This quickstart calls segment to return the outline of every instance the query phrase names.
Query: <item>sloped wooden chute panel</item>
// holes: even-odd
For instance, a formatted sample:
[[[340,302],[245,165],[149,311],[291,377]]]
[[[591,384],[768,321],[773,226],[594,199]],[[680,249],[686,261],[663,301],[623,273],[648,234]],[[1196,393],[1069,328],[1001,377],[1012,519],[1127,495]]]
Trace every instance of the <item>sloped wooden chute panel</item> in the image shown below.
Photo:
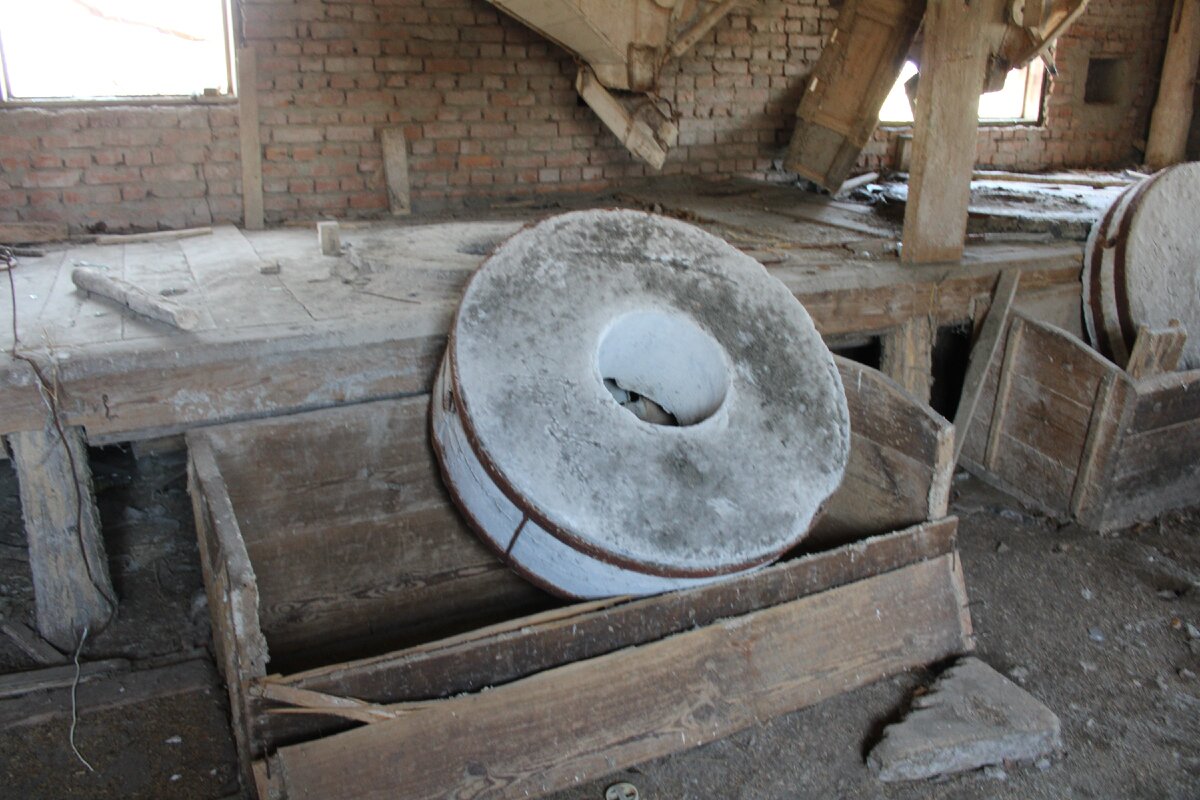
[[[877,126],[880,109],[901,71],[925,10],[925,0],[847,0],[812,75],[797,114],[797,123],[784,167],[831,191],[836,191],[847,177]]]

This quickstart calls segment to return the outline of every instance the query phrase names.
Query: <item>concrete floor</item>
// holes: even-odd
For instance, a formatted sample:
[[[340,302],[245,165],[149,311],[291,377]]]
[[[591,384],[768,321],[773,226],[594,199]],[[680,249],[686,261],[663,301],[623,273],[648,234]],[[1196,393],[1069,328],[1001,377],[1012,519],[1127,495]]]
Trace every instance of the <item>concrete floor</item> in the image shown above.
[[[890,786],[877,783],[862,762],[885,723],[900,718],[914,689],[929,682],[933,673],[921,671],[900,675],[710,745],[556,794],[554,800],[599,800],[610,783],[628,779],[649,800],[782,800],[794,798],[1200,798],[1200,666],[1200,642],[1189,637],[1187,623],[1200,624],[1200,508],[1166,514],[1160,521],[1108,537],[1052,523],[964,475],[956,482],[953,512],[961,516],[960,544],[981,656],[1049,705],[1062,719],[1066,752],[1042,767],[1021,765],[934,782]],[[95,713],[82,709],[75,742],[97,770],[89,773],[71,753],[67,739],[69,716],[62,713],[37,726],[0,730],[0,795],[30,798],[223,798],[237,795],[236,770],[223,693],[215,683],[192,692]],[[93,463],[113,570],[123,603],[120,621],[85,649],[84,660],[108,657],[186,659],[207,642],[192,524],[179,453],[135,459],[126,451],[106,450]],[[0,614],[30,621],[31,599],[12,466],[0,462]],[[0,672],[31,668],[33,664],[0,637]]]

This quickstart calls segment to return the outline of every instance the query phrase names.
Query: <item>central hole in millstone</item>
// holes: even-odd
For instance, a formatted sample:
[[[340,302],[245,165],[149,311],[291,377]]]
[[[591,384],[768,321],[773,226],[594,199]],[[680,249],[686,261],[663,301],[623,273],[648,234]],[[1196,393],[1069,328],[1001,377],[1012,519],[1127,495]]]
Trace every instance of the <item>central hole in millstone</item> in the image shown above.
[[[601,337],[597,354],[597,367],[604,384],[616,402],[627,411],[648,423],[671,426],[692,426],[712,416],[724,402],[730,386],[729,369],[722,349],[712,337],[686,316],[658,311],[639,311],[626,314],[614,320]]]

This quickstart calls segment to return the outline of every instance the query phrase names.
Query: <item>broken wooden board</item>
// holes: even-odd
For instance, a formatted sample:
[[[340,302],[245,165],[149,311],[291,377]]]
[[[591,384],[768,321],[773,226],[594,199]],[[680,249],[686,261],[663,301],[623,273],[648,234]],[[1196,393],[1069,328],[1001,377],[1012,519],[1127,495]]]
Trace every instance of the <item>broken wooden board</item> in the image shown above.
[[[947,514],[952,468],[953,428],[950,423],[881,372],[835,355],[846,392],[851,424],[850,458],[841,485],[827,503],[826,511],[800,547],[807,551],[851,542],[865,535],[879,534],[930,519],[939,519]]]
[[[807,89],[797,112],[797,122],[784,166],[833,193],[839,190],[877,126],[881,107],[902,69],[925,10],[925,0],[848,0],[841,8],[835,26],[807,83]]]
[[[1136,380],[1075,337],[1055,327],[1015,314],[1001,346],[1003,357],[994,361],[985,379],[975,424],[968,428],[962,462],[987,481],[1059,519],[1073,519],[1093,529],[1110,530],[1154,517],[1166,510],[1193,504],[1200,493],[1200,473],[1194,459],[1200,444],[1200,370],[1162,374]]]
[[[855,545],[798,557],[757,573],[720,584],[638,600],[622,598],[572,605],[439,641],[349,663],[337,663],[290,675],[271,675],[250,685],[256,739],[264,752],[283,745],[325,736],[354,726],[354,719],[337,714],[303,713],[315,700],[327,704],[330,698],[354,698],[374,706],[449,697],[507,683],[579,660],[650,642],[728,617],[798,599],[953,552],[956,521],[944,519],[873,538]]]
[[[401,716],[316,741],[285,747],[269,759],[269,787],[291,798],[359,798],[388,796],[402,786],[408,798],[437,798],[473,794],[486,787],[490,797],[509,798],[536,796],[682,749],[697,746],[905,669],[969,649],[970,635],[957,559],[947,555],[749,614],[548,671],[485,692],[395,708]],[[385,755],[403,752],[400,760]]]
[[[888,531],[944,513],[948,495],[949,426],[874,370],[839,360],[847,390],[875,425],[863,422],[851,447],[870,450],[854,469],[862,479],[846,491],[904,481],[922,485],[911,506],[877,505],[869,521],[859,515],[842,523],[838,548],[792,559],[735,580],[688,592],[637,600],[620,598],[564,607],[503,570],[462,525],[442,490],[426,442],[426,396],[344,407],[283,418],[238,423],[189,433],[191,486],[217,652],[229,687],[235,729],[244,765],[273,747],[330,736],[358,723],[395,716],[376,707],[473,691],[663,639],[724,618],[786,603],[874,576],[939,561],[953,567],[953,520],[925,524],[893,534]],[[954,611],[952,638],[961,643],[969,636],[967,618]],[[827,515],[833,521],[854,504],[834,502]],[[896,412],[877,419],[864,410],[883,405]],[[893,477],[870,475],[881,467],[893,470]],[[873,527],[852,532],[856,520]]]

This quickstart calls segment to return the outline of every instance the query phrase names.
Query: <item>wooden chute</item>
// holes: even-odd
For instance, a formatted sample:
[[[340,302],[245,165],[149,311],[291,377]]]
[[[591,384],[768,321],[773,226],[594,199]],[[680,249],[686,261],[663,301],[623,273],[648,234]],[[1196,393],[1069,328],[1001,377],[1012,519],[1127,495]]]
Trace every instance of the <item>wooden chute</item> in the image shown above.
[[[834,192],[846,179],[877,126],[880,107],[908,59],[920,63],[921,42],[918,33],[927,0],[846,0],[833,32],[812,75],[798,111],[798,119],[784,167]],[[983,87],[989,92],[1000,88],[1009,72],[1041,57],[1052,63],[1052,45],[1085,10],[1089,0],[990,0],[997,4],[996,23],[985,25],[981,35],[987,38],[991,54]]]

